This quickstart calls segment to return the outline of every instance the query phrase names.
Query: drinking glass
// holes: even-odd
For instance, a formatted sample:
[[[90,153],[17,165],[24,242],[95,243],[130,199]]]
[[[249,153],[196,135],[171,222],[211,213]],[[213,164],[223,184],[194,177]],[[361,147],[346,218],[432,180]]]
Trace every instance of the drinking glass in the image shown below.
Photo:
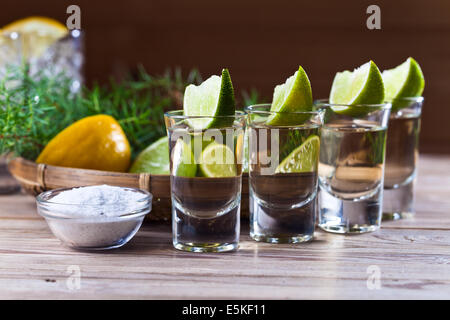
[[[383,186],[386,134],[391,105],[387,103],[375,105],[343,105],[331,104],[324,100],[316,101],[316,105],[325,111],[324,122],[321,132],[321,142],[319,168],[319,226],[325,231],[337,233],[363,233],[377,230],[380,226],[382,214]]]
[[[12,32],[0,31],[0,82],[3,81],[6,88],[10,89],[20,84],[18,80],[8,80],[4,77],[8,75],[8,79],[13,72],[21,72],[26,70],[31,77],[38,78],[42,75],[53,77],[62,74],[69,79],[69,83],[71,92],[75,93],[79,91],[83,82],[82,68],[84,60],[83,49],[83,33],[79,30],[70,30],[66,36],[56,41],[49,39],[49,34],[36,32],[31,34],[22,34],[18,32]],[[5,155],[0,154],[0,194],[7,193],[12,193],[19,190],[19,186],[7,172]],[[17,77],[11,77],[15,79],[20,79],[20,73]]]
[[[184,116],[182,110],[165,112],[165,121],[169,139],[171,182],[173,245],[176,249],[194,252],[221,252],[234,250],[238,248],[240,225],[240,210],[242,179],[242,166],[244,133],[247,115],[243,112],[237,112],[231,116],[212,117],[200,116]]]
[[[48,76],[56,76],[62,73],[71,80],[71,88],[72,92],[78,92],[83,82],[82,68],[84,63],[83,44],[83,32],[79,30],[72,30],[64,37],[55,41],[46,34],[38,31],[28,34],[22,34],[19,32],[0,32],[0,79],[2,79],[9,68],[16,68],[20,67],[25,63],[28,67],[29,76],[38,77],[42,74]]]
[[[9,67],[20,66],[22,62],[22,51],[21,38],[18,32],[4,32],[0,31],[0,80],[4,78]]]
[[[249,151],[249,187],[250,235],[254,240],[272,243],[295,243],[308,241],[313,238],[316,216],[316,204],[320,135],[320,128],[322,123],[323,111],[281,113],[270,111],[271,104],[247,106],[248,119]],[[280,117],[277,123],[273,121],[276,117]]]
[[[383,220],[396,220],[402,218],[414,216],[414,186],[416,174],[416,167],[418,159],[418,144],[419,140],[421,111],[424,97],[415,97],[413,98],[407,98],[397,99],[391,103],[397,109],[391,111],[387,133],[385,170],[384,183]]]
[[[16,32],[0,32],[0,83],[7,74],[9,68],[20,66],[22,61],[22,48],[20,39],[20,35]],[[12,178],[7,169],[7,161],[6,156],[0,153],[0,194],[8,194],[16,192],[20,189],[19,184]],[[6,83],[5,81],[4,86],[11,86],[15,83]],[[0,109],[4,106],[0,105]]]

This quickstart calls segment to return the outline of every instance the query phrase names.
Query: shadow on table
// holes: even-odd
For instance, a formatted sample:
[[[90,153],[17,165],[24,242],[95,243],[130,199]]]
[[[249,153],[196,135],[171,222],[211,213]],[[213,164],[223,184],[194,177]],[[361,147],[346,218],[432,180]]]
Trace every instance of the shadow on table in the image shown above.
[[[0,195],[7,195],[16,193],[20,191],[20,186],[18,183],[8,172],[6,162],[4,158],[0,156]]]

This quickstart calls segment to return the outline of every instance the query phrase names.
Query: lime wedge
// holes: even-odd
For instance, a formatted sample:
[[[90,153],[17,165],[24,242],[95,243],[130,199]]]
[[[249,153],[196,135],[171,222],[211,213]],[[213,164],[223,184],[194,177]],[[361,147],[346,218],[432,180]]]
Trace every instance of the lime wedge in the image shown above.
[[[154,142],[141,152],[136,159],[130,169],[129,173],[140,173],[163,174],[170,175],[169,153],[168,140],[167,136],[161,138]]]
[[[366,104],[380,104],[384,102],[384,89],[383,80],[380,71],[373,61],[364,64],[352,72],[348,71],[338,72],[335,77],[332,86],[329,99],[331,104],[357,105]],[[340,107],[336,106],[332,109],[337,113],[356,117],[364,115],[370,112],[371,108],[356,107],[348,107],[344,106]]]
[[[320,138],[316,135],[311,135],[297,148],[292,151],[279,165],[276,169],[275,173],[292,173],[311,172],[316,170],[318,163],[319,152],[320,144]]]
[[[425,83],[424,76],[418,63],[414,59],[410,57],[405,62],[393,69],[383,71],[382,75],[385,87],[385,95],[387,100],[392,102],[392,112],[408,105],[407,102],[396,100],[402,98],[418,97],[422,95]]]
[[[291,114],[284,115],[280,113],[289,112],[311,111],[313,103],[311,86],[307,75],[303,68],[300,65],[298,71],[295,72],[293,76],[289,77],[284,84],[277,85],[274,90],[273,99],[270,111],[277,112],[279,113],[271,115],[267,121],[267,125],[278,126],[286,126],[300,124],[305,121],[305,115],[294,116]]]
[[[237,170],[235,162],[234,152],[227,146],[216,142],[212,142],[204,149],[201,156],[200,163],[199,167],[202,175],[206,177],[231,177],[237,175]]]
[[[231,116],[235,114],[235,102],[233,86],[231,80],[230,75],[227,69],[223,69],[222,76],[213,75],[208,79],[198,86],[190,85],[185,89],[184,98],[184,116],[206,116],[210,117]],[[198,119],[191,119],[187,120],[188,124],[195,129],[203,129],[227,126],[233,124],[233,118],[227,118],[223,119],[217,118],[202,118]]]
[[[215,141],[214,137],[205,135],[203,131],[198,133],[192,133],[191,135],[191,139],[189,145],[196,161],[196,165],[201,163],[201,156],[204,149],[211,143]]]
[[[173,175],[179,177],[195,177],[197,172],[197,165],[195,164],[195,160],[190,145],[186,144],[181,138],[176,143],[172,151]]]

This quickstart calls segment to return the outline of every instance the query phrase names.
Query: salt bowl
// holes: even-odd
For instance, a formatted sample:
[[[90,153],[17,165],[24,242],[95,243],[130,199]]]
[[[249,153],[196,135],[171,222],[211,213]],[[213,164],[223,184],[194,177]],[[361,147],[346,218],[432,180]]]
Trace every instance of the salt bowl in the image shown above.
[[[152,203],[152,196],[149,192],[139,189],[104,185],[56,189],[41,193],[36,199],[38,213],[44,217],[54,235],[64,244],[74,249],[91,250],[103,250],[121,247],[133,237],[139,229],[146,215],[151,211]]]

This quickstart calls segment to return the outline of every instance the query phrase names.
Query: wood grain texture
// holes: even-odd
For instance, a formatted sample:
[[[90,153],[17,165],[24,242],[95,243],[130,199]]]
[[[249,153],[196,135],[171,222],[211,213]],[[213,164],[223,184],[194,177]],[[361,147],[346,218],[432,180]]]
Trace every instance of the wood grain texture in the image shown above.
[[[166,298],[279,299],[351,299],[450,299],[450,157],[434,156],[421,156],[420,163],[417,196],[417,214],[415,219],[384,223],[382,229],[374,233],[356,236],[334,235],[317,231],[313,242],[299,245],[273,245],[254,242],[249,239],[247,225],[242,230],[240,250],[236,253],[218,254],[195,254],[180,252],[172,248],[170,225],[150,222],[144,225],[133,240],[123,248],[105,253],[78,252],[64,247],[51,234],[44,220],[37,215],[33,198],[26,195],[0,196],[0,298],[8,299],[21,298],[64,299],[87,298],[162,299]],[[79,266],[81,271],[81,289],[69,290],[66,284],[68,277],[67,268],[72,265]],[[366,284],[368,277],[367,270],[368,266],[377,266],[381,272],[381,290],[369,290]]]

